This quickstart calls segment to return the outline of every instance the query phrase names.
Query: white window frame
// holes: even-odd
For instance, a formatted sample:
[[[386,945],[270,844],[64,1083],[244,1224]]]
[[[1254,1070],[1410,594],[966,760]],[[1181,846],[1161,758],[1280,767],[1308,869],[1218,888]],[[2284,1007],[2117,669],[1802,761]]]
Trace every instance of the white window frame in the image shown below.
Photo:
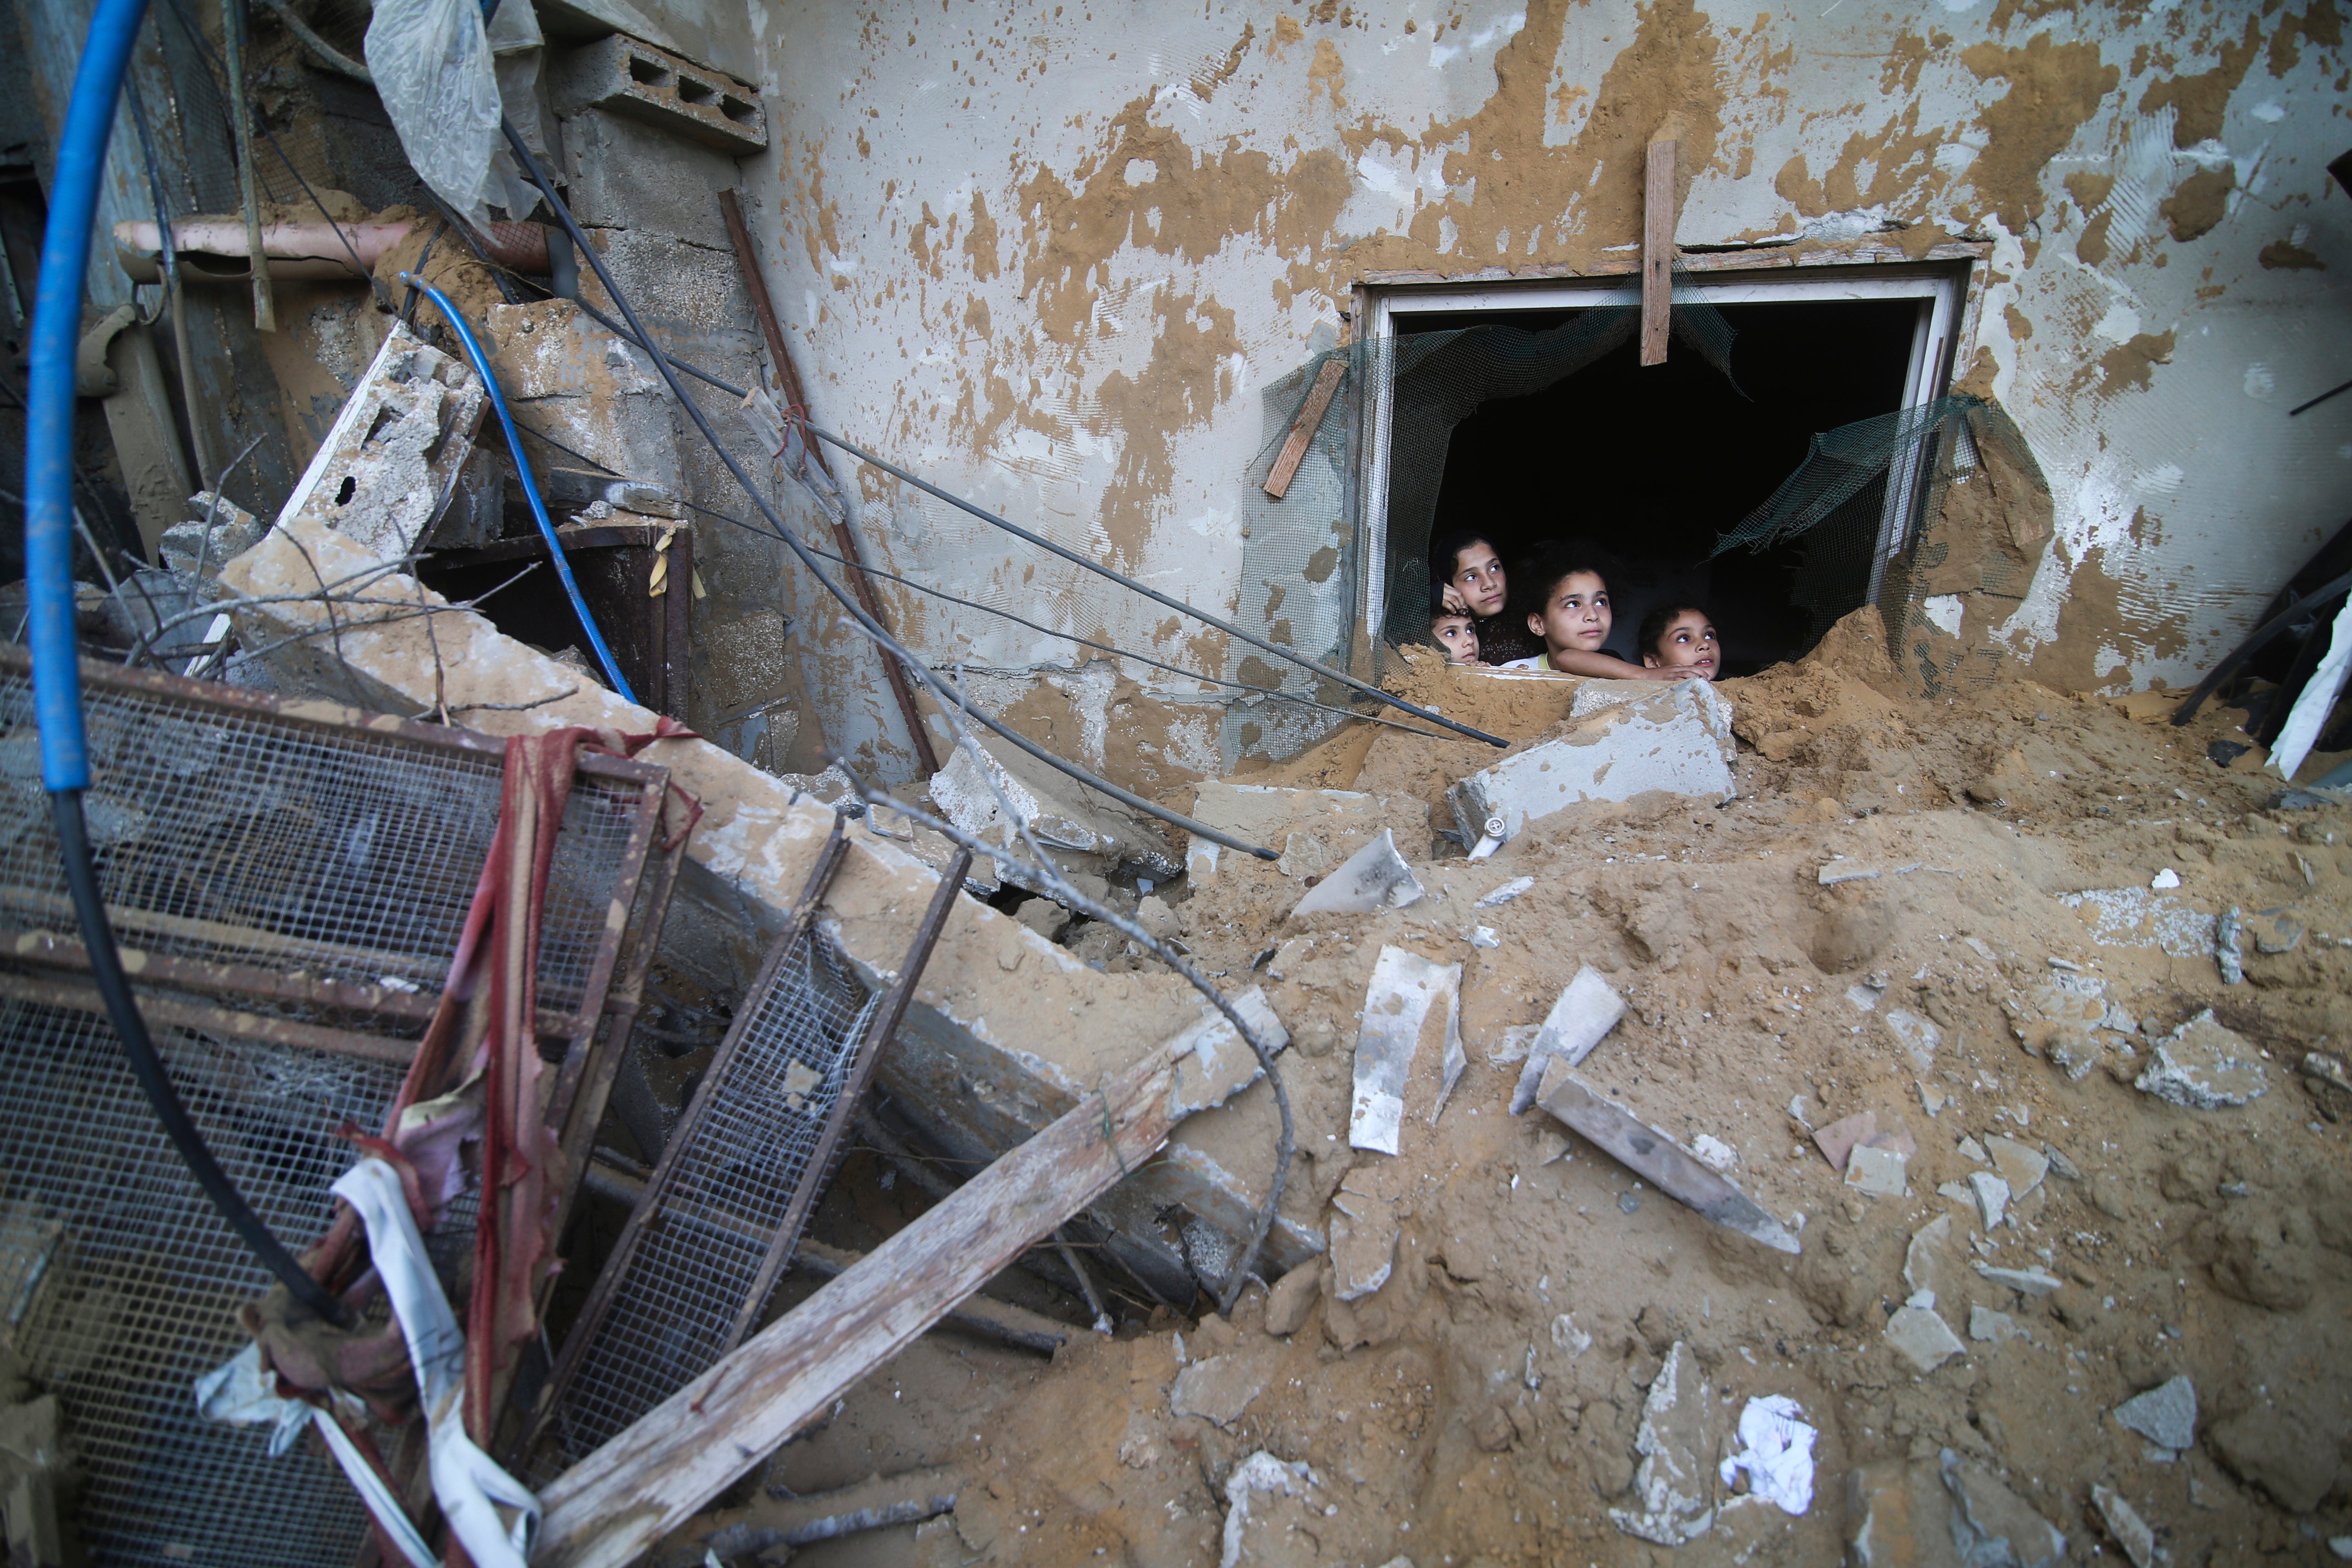
[[[1675,284],[1717,305],[1913,299],[1919,304],[1900,407],[1928,404],[1947,389],[1966,321],[1967,266],[1864,263],[1774,270],[1773,277],[1748,270],[1695,271],[1678,276]],[[1638,277],[1622,273],[1520,283],[1418,284],[1366,287],[1360,313],[1368,337],[1394,337],[1399,317],[1432,313],[1543,311],[1640,303]],[[1365,460],[1360,475],[1366,551],[1364,622],[1368,635],[1377,637],[1382,620],[1387,576],[1388,478],[1393,389],[1385,377],[1367,390],[1363,418]],[[1868,584],[1869,601],[1878,602],[1889,564],[1908,543],[1925,472],[1916,447],[1889,483]],[[1388,355],[1376,355],[1372,363],[1392,363]]]

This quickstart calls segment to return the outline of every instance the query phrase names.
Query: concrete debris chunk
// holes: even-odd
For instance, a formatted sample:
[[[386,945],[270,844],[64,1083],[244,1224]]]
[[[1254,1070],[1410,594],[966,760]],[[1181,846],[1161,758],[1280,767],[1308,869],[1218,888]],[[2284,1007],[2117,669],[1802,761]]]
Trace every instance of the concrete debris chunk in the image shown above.
[[[1013,813],[1039,837],[1062,869],[1107,877],[1123,865],[1132,865],[1155,877],[1173,876],[1179,866],[1155,831],[1016,749],[998,742],[974,737],[969,744],[955,744],[944,766],[927,783],[927,793],[942,816],[965,833],[998,847],[1020,848],[1019,823],[1007,818],[997,799],[1000,791]]]
[[[1699,1133],[1692,1140],[1691,1149],[1696,1157],[1719,1173],[1728,1174],[1738,1162],[1738,1151],[1710,1134]]]
[[[1174,1416],[1202,1416],[1222,1426],[1231,1426],[1263,1389],[1268,1379],[1267,1372],[1239,1353],[1224,1353],[1198,1360],[1179,1373],[1171,1389],[1171,1408]]]
[[[2245,1105],[2266,1092],[2267,1078],[2257,1047],[2219,1023],[2209,1007],[2156,1043],[2152,1061],[2135,1082],[2137,1088],[2159,1099],[2190,1109],[2209,1110]]]
[[[1950,1499],[1932,1461],[1891,1459],[1859,1467],[1847,1475],[1845,1498],[1847,1561],[1858,1568],[1961,1568],[1953,1541]]]
[[[2117,1406],[2113,1413],[2118,1424],[2163,1447],[2179,1452],[2194,1446],[2198,1405],[2192,1379],[2181,1373]]]
[[[1328,1228],[1334,1299],[1348,1303],[1377,1291],[1390,1279],[1401,1226],[1395,1206],[1388,1198],[1370,1189],[1369,1176],[1351,1169],[1332,1198],[1334,1211]]]
[[[1906,1009],[1895,1008],[1885,1012],[1885,1020],[1889,1030],[1908,1053],[1918,1072],[1925,1073],[1932,1070],[1936,1053],[1941,1043],[1941,1031],[1934,1023]]]
[[[1261,1449],[1249,1455],[1233,1468],[1223,1485],[1229,1509],[1223,1528],[1220,1568],[1236,1568],[1291,1562],[1295,1553],[1287,1540],[1301,1524],[1321,1521],[1324,1508],[1318,1503],[1323,1482],[1305,1462],[1286,1463]]]
[[[1391,830],[1385,828],[1317,884],[1296,906],[1293,914],[1301,917],[1322,914],[1368,913],[1381,909],[1396,909],[1409,906],[1424,896],[1424,890],[1394,845]]]
[[[1297,789],[1205,779],[1195,786],[1192,816],[1204,824],[1281,852],[1276,868],[1287,879],[1302,880],[1328,874],[1384,827],[1399,837],[1400,849],[1409,859],[1427,854],[1428,805],[1408,796],[1376,795],[1356,791]],[[1186,871],[1195,886],[1205,886],[1225,872],[1223,847],[1192,837],[1186,849]]]
[[[2060,896],[2059,903],[2080,913],[2088,924],[2093,941],[2101,945],[2158,949],[2175,958],[2202,958],[2212,952],[2215,919],[2163,892],[2135,887],[2090,890]]]
[[[2121,1495],[2105,1485],[2095,1485],[2092,1497],[2108,1532],[2136,1568],[2151,1568],[2157,1559],[2153,1531]]]
[[[2056,1568],[2064,1556],[2065,1537],[1986,1468],[1947,1448],[1940,1455],[1941,1472],[1953,1501],[1951,1536],[1966,1568]]]
[[[1680,1341],[1674,1342],[1647,1393],[1633,1449],[1639,1458],[1633,1486],[1634,1508],[1611,1508],[1610,1519],[1621,1531],[1660,1546],[1677,1547],[1707,1533],[1715,1518],[1709,1497],[1707,1457],[1714,1451],[1706,1430],[1713,1400],[1702,1368]]]
[[[1303,1328],[1321,1293],[1324,1266],[1321,1260],[1311,1260],[1293,1267],[1277,1280],[1268,1294],[1263,1323],[1265,1332],[1284,1338]]]
[[[381,563],[397,563],[423,546],[471,453],[486,399],[483,385],[468,363],[434,349],[404,325],[395,324],[342,407],[278,517],[280,529],[299,519],[335,530]]]
[[[164,531],[158,548],[164,566],[172,572],[214,578],[227,561],[258,542],[266,527],[250,513],[209,491],[201,491],[187,500],[194,516]]]
[[[2013,1339],[2025,1336],[2025,1331],[2020,1328],[2011,1316],[1979,1305],[1971,1305],[1968,1335],[1973,1341],[1983,1343],[2002,1343]]]
[[[2030,1297],[2043,1297],[2053,1293],[2063,1287],[2063,1281],[2042,1270],[2031,1268],[2016,1269],[1994,1267],[1978,1260],[1973,1266],[1978,1274],[1988,1280]]]
[[[1849,1157],[1844,1178],[1846,1185],[1874,1196],[1902,1197],[1907,1193],[1906,1173],[1907,1161],[1898,1151],[1864,1144],[1853,1150]]]
[[[2039,1186],[2051,1167],[2052,1161],[2038,1150],[2001,1134],[1990,1134],[1983,1142],[1993,1163],[2009,1185],[2011,1200],[2022,1199]]]
[[[1175,1083],[1171,1091],[1171,1106],[1179,1116],[1215,1107],[1263,1077],[1264,1068],[1256,1055],[1223,1013],[1204,1004],[1198,1021],[1171,1043],[1170,1049],[1176,1059]],[[1272,1055],[1278,1055],[1288,1045],[1288,1033],[1257,986],[1231,998],[1231,1005]]]
[[[2242,984],[2244,980],[2242,962],[2243,914],[2239,907],[2231,906],[2217,919],[2214,954],[2222,983],[2229,985]]]
[[[1533,1039],[1509,1105],[1512,1115],[1521,1114],[1534,1103],[1545,1069],[1555,1060],[1572,1068],[1579,1065],[1622,1019],[1627,1008],[1623,999],[1597,971],[1585,964],[1559,996]]]
[[[1945,1277],[1945,1251],[1952,1227],[1949,1215],[1939,1215],[1915,1234],[1906,1247],[1903,1279],[1910,1291],[1939,1291],[1949,1288]]]
[[[1522,876],[1503,884],[1475,901],[1477,908],[1494,908],[1511,901],[1532,889],[1536,879],[1531,876]]]
[[[1735,794],[1732,766],[1737,748],[1726,704],[1705,681],[1691,680],[1660,690],[1649,683],[1623,683],[1649,689],[1568,721],[1563,732],[1461,781],[1448,795],[1465,842],[1483,837],[1488,818],[1502,817],[1507,839],[1516,837],[1527,825],[1582,801],[1622,801],[1654,790],[1722,802]]]
[[[1922,1374],[1927,1373],[1952,1356],[1964,1353],[1965,1346],[1937,1312],[1927,1307],[1906,1305],[1890,1315],[1883,1334],[1891,1347]]]
[[[1439,1026],[1444,1054],[1441,1086],[1429,1117],[1433,1122],[1465,1064],[1459,1029],[1460,964],[1438,965],[1403,949],[1383,945],[1369,984],[1355,1052],[1349,1138],[1351,1147],[1396,1155],[1413,1059],[1433,1022]]]
[[[1555,1317],[1550,1326],[1549,1333],[1553,1345],[1570,1360],[1574,1360],[1591,1348],[1593,1342],[1591,1334],[1579,1328],[1570,1313],[1562,1312]]]
[[[1845,1172],[1852,1152],[1857,1147],[1868,1143],[1877,1133],[1875,1113],[1865,1110],[1813,1131],[1812,1141],[1835,1171]]]

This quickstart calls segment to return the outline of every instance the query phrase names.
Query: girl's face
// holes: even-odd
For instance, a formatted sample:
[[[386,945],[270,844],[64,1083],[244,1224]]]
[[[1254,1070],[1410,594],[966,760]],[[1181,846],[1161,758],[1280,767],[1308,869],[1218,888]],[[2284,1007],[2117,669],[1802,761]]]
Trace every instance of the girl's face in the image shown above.
[[[1500,614],[1507,597],[1505,571],[1494,549],[1484,542],[1475,542],[1456,552],[1451,582],[1462,596],[1472,616],[1484,617]]]
[[[1433,624],[1433,634],[1439,647],[1445,652],[1449,664],[1466,665],[1479,662],[1479,638],[1474,621],[1465,616],[1443,616]]]
[[[1597,574],[1574,571],[1556,583],[1546,604],[1528,616],[1528,630],[1543,638],[1549,650],[1556,652],[1600,652],[1612,626],[1612,614],[1605,584]]]
[[[1716,631],[1706,616],[1696,611],[1687,611],[1675,617],[1660,638],[1656,647],[1644,652],[1643,663],[1650,668],[1688,668],[1700,677],[1711,679],[1718,668],[1719,654]]]

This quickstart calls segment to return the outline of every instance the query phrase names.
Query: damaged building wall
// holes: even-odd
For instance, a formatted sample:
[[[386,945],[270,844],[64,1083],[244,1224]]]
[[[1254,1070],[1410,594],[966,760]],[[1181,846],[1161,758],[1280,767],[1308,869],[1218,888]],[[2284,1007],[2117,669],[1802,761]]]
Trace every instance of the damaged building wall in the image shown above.
[[[2052,487],[2049,527],[2024,530],[2023,570],[1969,586],[1955,632],[2060,687],[2106,689],[2194,679],[2345,515],[2352,398],[2286,418],[2352,363],[2337,285],[2352,206],[2324,169],[2344,149],[2342,28],[2331,4],[2163,9],[1949,4],[1921,19],[1867,6],[1714,15],[1682,3],[1163,8],[1038,3],[997,11],[782,6],[757,14],[773,141],[746,178],[780,312],[822,421],[1062,542],[1222,614],[1243,608],[1243,503],[1264,435],[1260,393],[1329,341],[1367,275],[1409,269],[1452,279],[1622,267],[1639,242],[1644,143],[1678,140],[1682,246],[1772,247],[1807,263],[1972,237],[1988,242],[1955,374],[2014,416]],[[977,692],[1058,748],[1147,791],[1216,767],[1214,710],[1177,677],[1074,659],[1068,644],[887,588],[900,630],[939,663],[966,660]],[[1224,639],[865,469],[866,538],[898,569],[1067,629],[1223,674]],[[835,647],[796,639],[810,689],[835,742],[896,752],[895,724]],[[1548,452],[1572,513],[1577,467],[1601,460],[1674,461],[1704,430],[1669,430],[1655,454]],[[788,576],[796,621],[815,606]]]

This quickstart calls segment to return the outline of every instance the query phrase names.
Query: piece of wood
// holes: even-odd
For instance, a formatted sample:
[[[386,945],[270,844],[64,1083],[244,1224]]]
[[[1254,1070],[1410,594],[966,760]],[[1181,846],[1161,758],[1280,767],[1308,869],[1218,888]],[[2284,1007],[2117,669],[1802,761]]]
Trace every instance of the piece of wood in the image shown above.
[[[788,408],[807,409],[805,393],[782,332],[736,192],[730,189],[719,191],[719,199],[743,277]],[[940,765],[899,661],[877,649],[886,677],[926,774],[939,772]],[[831,521],[837,552],[850,565],[848,584],[866,614],[887,631],[890,629],[865,569],[857,539],[845,522],[837,518]],[[830,481],[832,475],[821,447],[812,439],[806,443],[811,458]]]
[[[1665,1135],[1601,1096],[1557,1061],[1546,1072],[1535,1103],[1640,1175],[1711,1221],[1792,1256],[1800,1250],[1797,1237],[1752,1200]]]
[[[533,1568],[625,1568],[859,1381],[976,1291],[981,1284],[1152,1156],[1171,1131],[1174,1060],[1164,1049],[1154,1050],[873,1251],[866,1258],[541,1490],[543,1518]]]
[[[1670,332],[1670,308],[1674,252],[1676,142],[1664,139],[1648,143],[1643,237],[1641,363],[1645,366],[1665,363]]]
[[[1326,362],[1300,407],[1289,433],[1263,485],[1265,491],[1276,500],[1283,500],[1328,408],[1347,369],[1345,360],[1336,355]]]

